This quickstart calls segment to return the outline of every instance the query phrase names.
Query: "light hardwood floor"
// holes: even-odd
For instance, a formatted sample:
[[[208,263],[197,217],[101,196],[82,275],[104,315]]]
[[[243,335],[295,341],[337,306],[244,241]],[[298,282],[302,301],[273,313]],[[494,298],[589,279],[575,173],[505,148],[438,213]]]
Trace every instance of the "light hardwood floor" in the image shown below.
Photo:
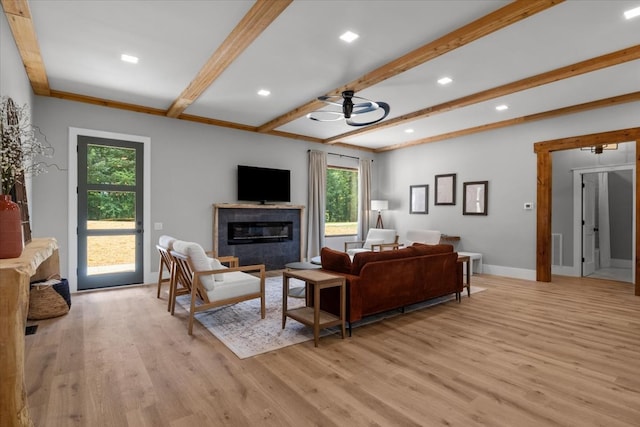
[[[554,277],[554,283],[540,283],[485,275],[472,277],[472,283],[488,290],[463,298],[461,303],[451,302],[355,329],[352,337],[341,341],[338,335],[321,338],[318,349],[311,341],[242,361],[196,322],[193,338],[187,335],[185,312],[178,308],[175,318],[166,313],[166,299],[155,299],[155,285],[74,295],[69,315],[40,322],[37,334],[26,337],[26,376],[31,414],[36,426],[138,426],[352,426],[640,426],[640,297],[633,296],[633,285],[618,282]]]

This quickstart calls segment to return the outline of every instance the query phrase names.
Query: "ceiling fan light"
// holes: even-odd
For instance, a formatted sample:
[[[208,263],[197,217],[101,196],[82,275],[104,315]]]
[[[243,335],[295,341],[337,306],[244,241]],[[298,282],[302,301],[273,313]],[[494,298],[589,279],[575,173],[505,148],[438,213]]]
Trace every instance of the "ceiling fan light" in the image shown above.
[[[640,16],[640,7],[636,7],[636,8],[631,9],[624,12],[624,15],[626,19],[631,19],[635,17]]]
[[[354,41],[358,38],[359,38],[359,35],[351,31],[347,31],[341,35],[340,38],[342,40],[348,43],[352,43]]]
[[[124,62],[132,63],[133,64],[137,64],[139,60],[139,58],[138,57],[126,54],[122,54],[121,56],[121,60]]]

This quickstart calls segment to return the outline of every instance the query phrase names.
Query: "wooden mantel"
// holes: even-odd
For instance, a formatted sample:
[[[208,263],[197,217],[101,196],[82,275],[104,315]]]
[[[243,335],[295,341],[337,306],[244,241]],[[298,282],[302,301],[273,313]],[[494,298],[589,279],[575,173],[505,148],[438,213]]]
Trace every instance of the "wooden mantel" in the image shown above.
[[[552,191],[552,152],[601,145],[611,143],[636,142],[635,151],[636,162],[635,169],[636,204],[635,211],[635,295],[640,297],[640,127],[612,131],[539,142],[534,144],[534,151],[537,155],[537,223],[536,280],[544,282],[551,282],[551,247]]]

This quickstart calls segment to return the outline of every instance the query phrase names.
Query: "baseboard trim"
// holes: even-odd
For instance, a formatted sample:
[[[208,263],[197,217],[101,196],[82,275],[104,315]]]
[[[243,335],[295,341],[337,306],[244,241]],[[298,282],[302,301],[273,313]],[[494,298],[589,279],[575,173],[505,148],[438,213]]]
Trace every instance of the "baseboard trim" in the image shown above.
[[[488,274],[508,277],[536,281],[536,271],[534,270],[524,269],[484,264],[483,265],[483,274]]]

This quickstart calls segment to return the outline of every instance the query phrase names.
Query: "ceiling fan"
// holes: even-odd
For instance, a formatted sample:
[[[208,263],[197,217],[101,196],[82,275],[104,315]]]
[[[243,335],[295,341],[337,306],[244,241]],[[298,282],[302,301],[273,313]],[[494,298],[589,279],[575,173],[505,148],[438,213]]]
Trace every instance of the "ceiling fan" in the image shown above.
[[[325,122],[345,119],[347,124],[351,126],[367,126],[378,122],[387,117],[390,111],[390,105],[384,102],[376,102],[361,97],[355,96],[353,90],[345,90],[341,95],[321,96],[316,98],[333,107],[338,107],[340,111],[324,110],[320,110],[307,114],[307,118],[316,121]],[[355,117],[365,115],[370,118],[380,116],[382,116],[375,119],[364,122],[360,121],[354,121]]]

